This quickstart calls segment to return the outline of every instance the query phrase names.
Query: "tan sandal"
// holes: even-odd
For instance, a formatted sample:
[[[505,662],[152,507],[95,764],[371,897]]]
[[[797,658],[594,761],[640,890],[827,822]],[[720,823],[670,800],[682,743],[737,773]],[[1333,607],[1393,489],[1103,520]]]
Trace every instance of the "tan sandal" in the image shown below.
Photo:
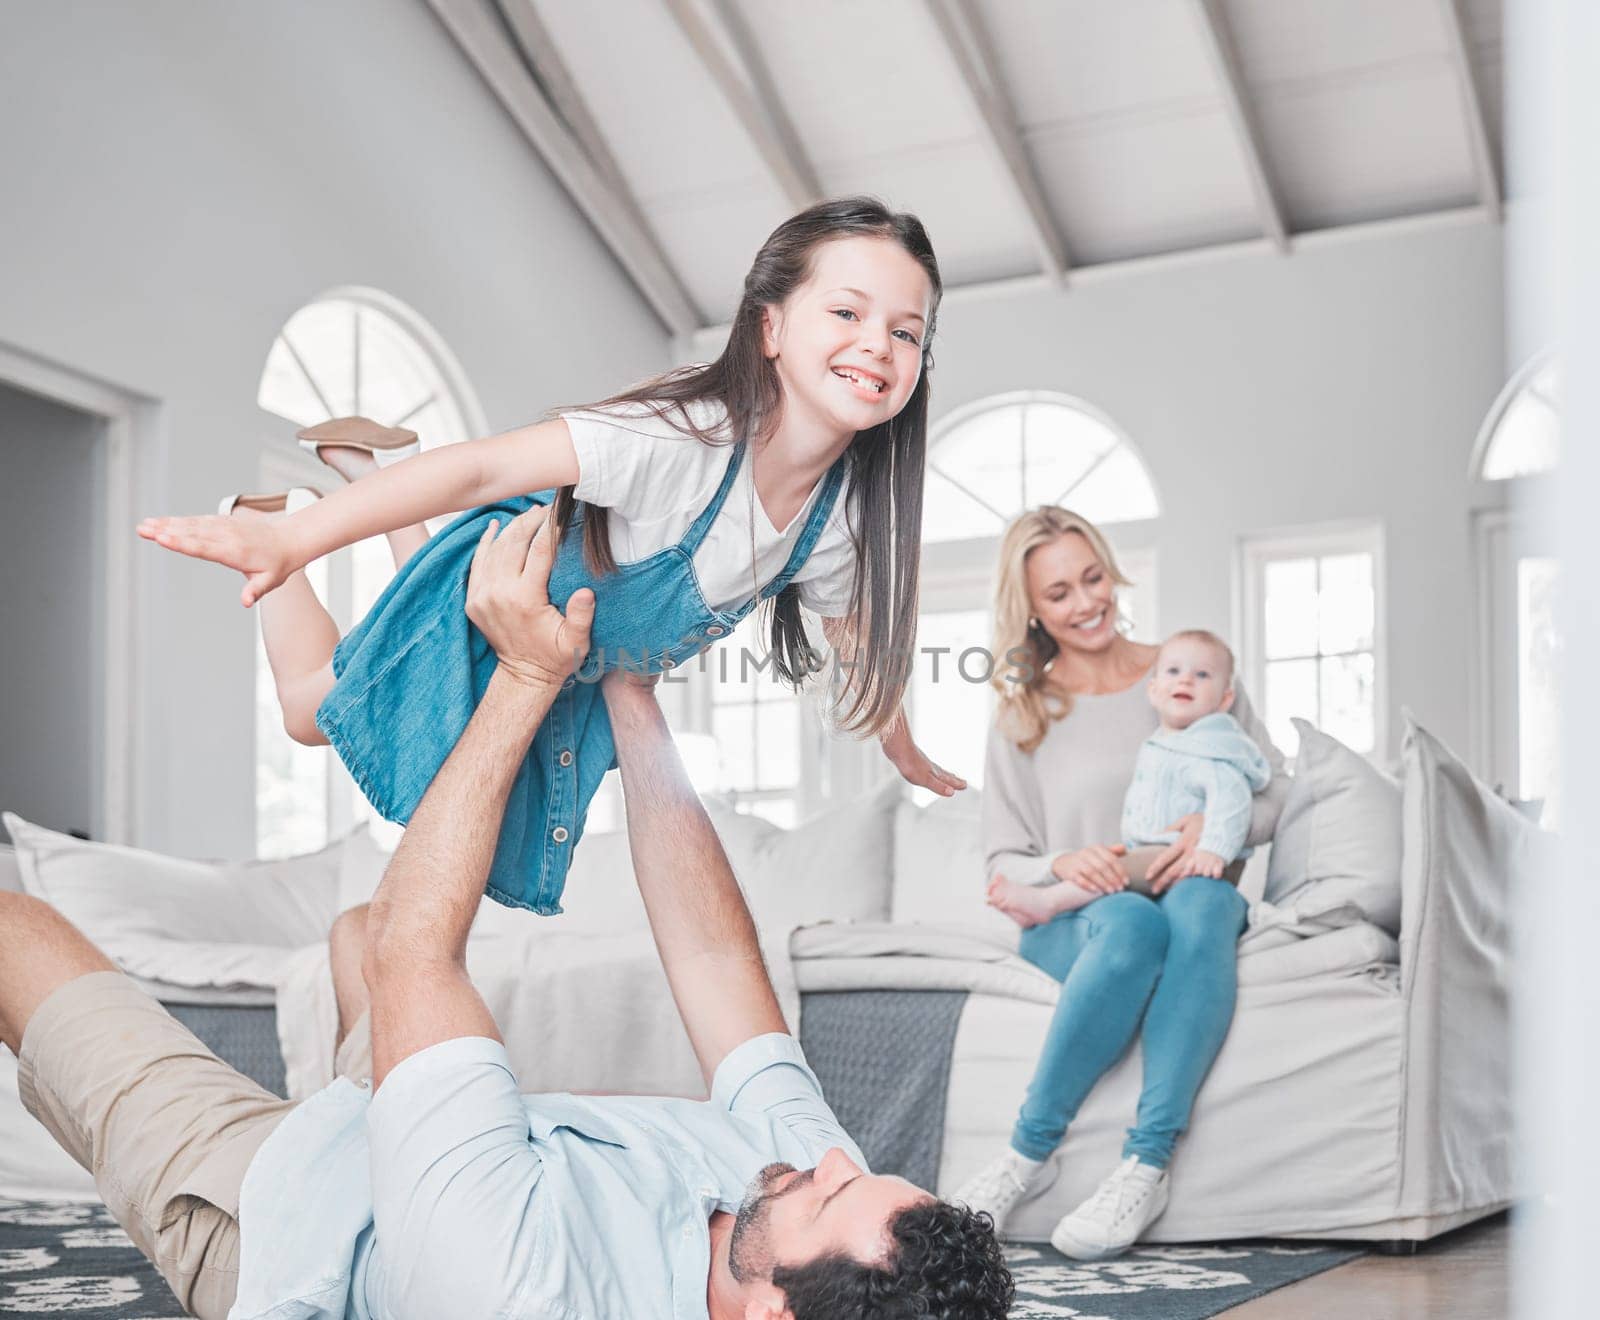
[[[311,487],[295,487],[286,491],[260,494],[235,494],[224,497],[219,504],[217,512],[221,516],[229,516],[238,509],[246,509],[265,514],[278,513],[295,513],[309,506],[323,496],[321,491]]]
[[[301,430],[296,434],[300,446],[321,460],[321,447],[346,447],[371,453],[379,466],[387,466],[416,454],[420,448],[419,438],[416,432],[404,428],[386,427],[363,416],[332,419]]]

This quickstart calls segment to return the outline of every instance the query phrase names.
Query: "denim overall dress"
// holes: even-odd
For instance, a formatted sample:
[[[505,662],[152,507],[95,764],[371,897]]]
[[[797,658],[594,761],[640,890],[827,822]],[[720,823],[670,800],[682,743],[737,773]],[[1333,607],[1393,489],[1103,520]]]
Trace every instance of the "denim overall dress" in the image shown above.
[[[555,555],[548,596],[562,610],[575,590],[591,587],[597,598],[590,653],[557,695],[511,787],[486,893],[503,904],[557,915],[573,848],[581,837],[589,803],[615,759],[611,728],[598,679],[624,663],[655,673],[682,664],[733,630],[759,603],[784,589],[808,558],[835,505],[845,473],[845,454],[829,469],[797,543],[782,571],[753,598],[731,611],[715,611],[704,601],[692,557],[725,502],[747,450],[742,441],[734,446],[719,488],[679,543],[599,577],[590,572],[582,551],[583,505],[579,505]],[[504,524],[533,505],[550,503],[554,492],[541,492],[468,511],[432,538],[402,567],[366,617],[340,641],[332,659],[336,683],[317,710],[316,721],[374,808],[387,819],[405,824],[463,732],[498,665],[494,651],[465,614],[467,577],[477,543],[491,518]]]

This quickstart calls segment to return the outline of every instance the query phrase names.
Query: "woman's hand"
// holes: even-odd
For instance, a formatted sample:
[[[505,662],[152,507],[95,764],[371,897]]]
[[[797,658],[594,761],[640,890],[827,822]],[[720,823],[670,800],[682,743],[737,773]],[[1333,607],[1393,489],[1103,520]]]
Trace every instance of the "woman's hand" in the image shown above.
[[[1052,873],[1060,880],[1073,884],[1092,893],[1104,895],[1119,892],[1127,888],[1130,881],[1121,860],[1128,850],[1121,844],[1108,845],[1094,845],[1058,856],[1052,864]]]
[[[248,609],[307,562],[298,556],[295,539],[284,518],[213,516],[147,517],[137,527],[138,536],[180,553],[233,568],[246,576],[241,594],[241,603]]]
[[[880,739],[884,753],[904,779],[915,785],[926,788],[944,797],[949,797],[968,786],[965,780],[935,764],[917,747],[910,734],[908,723],[902,709]]]
[[[1204,816],[1199,813],[1190,813],[1167,827],[1169,831],[1176,830],[1180,837],[1167,847],[1152,860],[1148,873],[1148,880],[1152,896],[1159,896],[1179,880],[1197,872],[1185,868],[1194,864],[1198,841],[1204,825]]]

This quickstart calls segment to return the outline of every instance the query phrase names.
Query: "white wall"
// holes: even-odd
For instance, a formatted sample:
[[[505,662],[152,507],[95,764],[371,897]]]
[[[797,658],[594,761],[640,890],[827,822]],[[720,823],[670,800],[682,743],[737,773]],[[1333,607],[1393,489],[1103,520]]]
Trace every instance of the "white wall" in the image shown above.
[[[0,181],[0,343],[155,400],[157,444],[139,457],[142,506],[152,511],[206,512],[222,493],[254,485],[263,437],[281,433],[254,405],[258,376],[277,329],[299,305],[337,284],[374,285],[410,304],[437,329],[461,360],[495,429],[526,422],[552,404],[598,396],[667,364],[667,335],[424,5],[381,0],[220,5],[164,0],[124,6],[61,0],[52,5],[8,6],[0,16]],[[113,655],[137,665],[140,728],[135,789],[138,842],[185,853],[247,855],[253,847],[252,618],[237,607],[234,584],[220,570],[138,547],[138,645],[131,654],[113,641]]]
[[[1465,755],[1469,744],[1470,666],[1474,645],[1469,520],[1473,503],[1495,503],[1500,493],[1468,481],[1468,458],[1482,417],[1506,377],[1502,322],[1502,236],[1498,226],[1472,219],[1423,222],[1300,242],[1291,257],[1241,252],[1083,277],[1070,287],[950,301],[941,315],[933,393],[938,416],[991,393],[1048,388],[1076,395],[1110,413],[1137,442],[1153,472],[1166,509],[1156,534],[1161,627],[1203,626],[1232,633],[1232,568],[1238,537],[1255,531],[1355,518],[1380,520],[1387,538],[1390,738],[1397,739],[1404,704]]]

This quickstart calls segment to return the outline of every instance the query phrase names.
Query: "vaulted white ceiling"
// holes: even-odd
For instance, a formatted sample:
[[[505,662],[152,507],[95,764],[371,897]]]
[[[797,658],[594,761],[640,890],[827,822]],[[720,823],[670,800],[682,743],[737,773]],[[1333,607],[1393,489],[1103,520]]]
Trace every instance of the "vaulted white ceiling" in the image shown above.
[[[1068,283],[1080,268],[1256,238],[1293,260],[1295,235],[1348,224],[1478,205],[1500,216],[1501,0],[604,0],[430,0],[431,5],[672,330],[683,334],[730,317],[749,258],[784,217],[820,196],[868,191],[921,216],[933,238],[948,288],[1040,275]]]

